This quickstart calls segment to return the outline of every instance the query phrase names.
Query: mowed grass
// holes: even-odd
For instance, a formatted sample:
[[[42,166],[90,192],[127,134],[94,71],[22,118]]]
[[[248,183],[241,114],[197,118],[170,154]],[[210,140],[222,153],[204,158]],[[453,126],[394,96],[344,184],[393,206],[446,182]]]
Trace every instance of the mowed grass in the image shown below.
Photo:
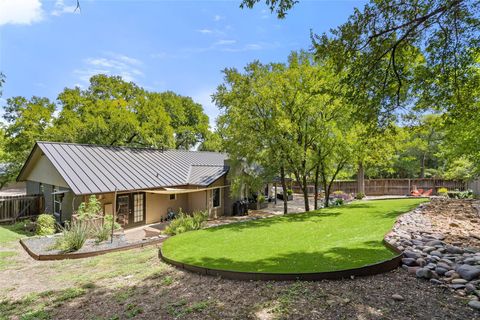
[[[164,242],[162,252],[165,257],[188,264],[217,269],[256,272],[289,273],[323,272],[350,269],[367,265],[391,258],[396,254],[383,245],[382,241],[384,236],[392,227],[399,214],[412,210],[426,199],[396,199],[394,200],[384,200],[355,202],[341,207],[329,208],[307,213],[295,214],[238,223],[184,233],[173,237]]]
[[[6,243],[33,235],[32,233],[25,231],[25,230],[24,226],[25,222],[16,222],[18,223],[7,225],[8,224],[2,225],[0,225],[0,244]]]

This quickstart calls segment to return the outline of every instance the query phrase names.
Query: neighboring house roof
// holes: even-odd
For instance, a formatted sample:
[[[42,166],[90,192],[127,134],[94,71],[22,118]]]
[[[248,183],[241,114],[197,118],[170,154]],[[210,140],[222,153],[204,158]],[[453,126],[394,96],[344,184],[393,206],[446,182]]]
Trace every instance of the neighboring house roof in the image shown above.
[[[51,142],[37,142],[17,179],[19,181],[28,180],[28,168],[33,165],[32,155],[40,151],[47,157],[75,194],[91,194],[118,191],[137,190],[186,185],[208,186],[228,172],[228,167],[224,163],[227,158],[227,154],[212,152],[204,152],[181,150],[165,150],[144,148],[121,147]]]

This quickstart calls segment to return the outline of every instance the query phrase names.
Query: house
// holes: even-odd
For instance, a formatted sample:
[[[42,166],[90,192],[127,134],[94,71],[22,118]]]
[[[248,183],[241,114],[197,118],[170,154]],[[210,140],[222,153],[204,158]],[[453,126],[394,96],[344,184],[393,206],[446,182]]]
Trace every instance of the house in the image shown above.
[[[90,195],[94,195],[101,201],[104,214],[115,214],[117,220],[125,228],[163,221],[169,211],[191,213],[198,210],[207,210],[211,218],[230,214],[235,200],[231,198],[227,176],[229,169],[227,155],[223,153],[108,146],[51,142],[36,142],[16,181],[26,181],[27,194],[43,194],[45,199],[45,211],[54,214],[62,222],[70,219],[80,203],[86,201]]]

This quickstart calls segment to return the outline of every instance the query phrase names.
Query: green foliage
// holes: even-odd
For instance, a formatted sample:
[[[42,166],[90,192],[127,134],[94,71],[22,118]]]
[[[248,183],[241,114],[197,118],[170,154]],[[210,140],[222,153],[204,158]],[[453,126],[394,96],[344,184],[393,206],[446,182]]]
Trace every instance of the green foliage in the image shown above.
[[[452,191],[448,192],[448,196],[451,198],[458,199],[472,199],[474,198],[474,194],[472,190],[468,190],[464,191]]]
[[[111,230],[112,228],[112,223],[114,223],[113,229],[115,230],[119,229],[121,226],[118,222],[114,221],[113,220],[113,216],[109,214],[106,214],[104,217],[104,227],[109,230]]]
[[[89,233],[93,235],[97,244],[107,240],[109,239],[112,230],[108,228],[105,224],[103,226],[96,224],[91,227],[94,230],[90,230]],[[111,223],[110,226],[111,228]]]
[[[257,196],[257,202],[260,203],[264,203],[265,201],[266,200],[264,195],[261,194]]]
[[[448,189],[444,187],[442,187],[437,190],[437,194],[440,196],[448,197]]]
[[[53,235],[56,231],[55,225],[56,223],[54,216],[50,214],[43,214],[39,215],[36,221],[36,235],[43,236],[49,235]]]
[[[169,225],[165,228],[165,233],[169,235],[174,235],[183,233],[189,231],[201,229],[205,223],[208,218],[208,212],[205,211],[203,212],[200,211],[196,212],[191,216],[184,213],[180,210],[179,216],[175,219],[171,221]]]
[[[198,149],[200,151],[210,151],[219,152],[223,151],[223,149],[222,138],[218,132],[212,132],[208,131],[206,135],[205,139],[200,145]]]
[[[453,179],[466,181],[473,178],[476,170],[474,163],[465,157],[460,157],[462,158],[455,159],[447,163],[447,167],[443,175],[444,179]]]
[[[287,189],[287,195],[289,196],[293,195],[293,190],[291,189]]]
[[[37,140],[47,140],[50,138],[48,134],[48,129],[51,125],[52,118],[56,108],[54,104],[48,98],[33,97],[29,100],[22,97],[12,97],[7,99],[7,104],[4,108],[5,112],[3,115],[6,125],[4,135],[4,154],[2,162],[8,164],[5,171],[0,178],[2,185],[9,181],[13,181],[27,157],[32,147]]]
[[[359,200],[363,200],[361,199],[365,198],[365,194],[361,192],[358,192],[357,194],[356,192],[355,199]]]
[[[58,237],[55,243],[52,248],[66,252],[71,252],[76,251],[82,248],[84,244],[88,237],[90,231],[88,225],[81,221],[77,221],[77,222],[62,228],[62,235]]]
[[[84,220],[93,218],[98,216],[101,214],[102,210],[101,202],[99,201],[95,195],[91,195],[88,200],[88,202],[82,202],[79,206],[77,210],[78,218],[80,220]]]

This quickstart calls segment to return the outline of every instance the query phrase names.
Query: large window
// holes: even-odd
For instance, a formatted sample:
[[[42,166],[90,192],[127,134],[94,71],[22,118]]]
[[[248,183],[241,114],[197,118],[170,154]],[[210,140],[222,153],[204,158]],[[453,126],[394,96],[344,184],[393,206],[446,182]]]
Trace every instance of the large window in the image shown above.
[[[143,221],[144,209],[144,194],[142,193],[138,193],[140,194],[134,194],[134,223],[140,222]]]
[[[213,206],[214,208],[219,207],[220,207],[221,203],[220,201],[221,195],[221,189],[219,188],[217,188],[212,190],[212,198]]]
[[[54,187],[53,192],[54,190],[53,203],[53,209],[54,213],[59,214],[60,214],[62,207],[62,202],[63,194],[59,194],[58,192],[60,192],[60,188],[58,187]]]

